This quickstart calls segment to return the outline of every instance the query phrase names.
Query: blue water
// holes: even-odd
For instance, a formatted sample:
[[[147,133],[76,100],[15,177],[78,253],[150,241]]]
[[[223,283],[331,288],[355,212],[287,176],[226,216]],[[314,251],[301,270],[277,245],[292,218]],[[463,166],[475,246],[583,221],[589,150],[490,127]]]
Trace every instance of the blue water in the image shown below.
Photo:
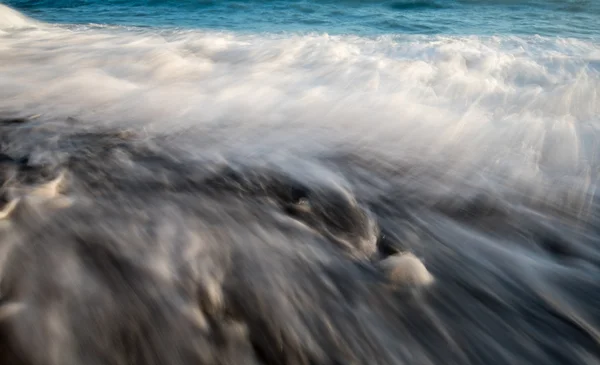
[[[371,35],[395,33],[412,34],[542,35],[587,38],[600,35],[600,0],[388,0],[245,0],[78,0],[7,0],[6,4],[34,18],[53,23],[80,24],[103,24],[148,27],[165,27],[215,29],[256,32],[322,32],[332,34],[348,34]]]

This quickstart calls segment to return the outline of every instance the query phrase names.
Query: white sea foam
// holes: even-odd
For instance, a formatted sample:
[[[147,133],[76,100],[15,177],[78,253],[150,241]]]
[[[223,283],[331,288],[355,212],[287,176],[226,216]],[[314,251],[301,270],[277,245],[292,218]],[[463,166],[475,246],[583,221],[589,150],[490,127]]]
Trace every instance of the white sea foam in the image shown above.
[[[0,4],[0,31],[10,29],[14,29],[30,27],[37,26],[38,22],[24,15],[19,12],[8,7],[4,5]]]
[[[154,30],[92,27],[47,27],[7,32],[0,36],[0,111],[67,117],[106,123],[143,123],[146,131],[211,130],[215,138],[231,139],[236,147],[262,153],[292,151],[306,153],[349,141],[359,148],[374,149],[397,158],[434,160],[455,168],[476,164],[514,180],[540,185],[540,170],[557,172],[552,176],[568,176],[585,188],[596,159],[596,134],[600,121],[600,44],[585,40],[535,37],[497,37],[397,36],[361,37],[356,36],[240,34],[227,32]],[[30,24],[28,19],[3,6],[0,17],[12,24]]]

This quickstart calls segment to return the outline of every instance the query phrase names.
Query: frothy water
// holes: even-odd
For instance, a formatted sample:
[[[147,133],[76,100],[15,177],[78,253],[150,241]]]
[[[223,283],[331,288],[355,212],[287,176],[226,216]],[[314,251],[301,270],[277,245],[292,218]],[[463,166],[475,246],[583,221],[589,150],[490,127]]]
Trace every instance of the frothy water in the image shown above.
[[[600,256],[597,197],[600,107],[600,43],[593,38],[530,35],[378,34],[289,33],[97,24],[44,24],[0,4],[0,364],[106,364],[592,364],[600,362],[599,266]],[[405,9],[434,8],[431,2],[416,3]]]

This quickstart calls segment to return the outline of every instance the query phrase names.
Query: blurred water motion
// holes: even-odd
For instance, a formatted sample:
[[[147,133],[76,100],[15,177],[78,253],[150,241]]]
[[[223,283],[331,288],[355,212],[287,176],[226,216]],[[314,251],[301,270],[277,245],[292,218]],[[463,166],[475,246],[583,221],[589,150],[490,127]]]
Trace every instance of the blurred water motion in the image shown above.
[[[337,364],[600,364],[599,330],[600,320],[598,201],[599,44],[592,40],[546,37],[426,36],[288,35],[89,26],[59,26],[36,22],[13,10],[0,7],[0,363],[13,365],[186,364]]]

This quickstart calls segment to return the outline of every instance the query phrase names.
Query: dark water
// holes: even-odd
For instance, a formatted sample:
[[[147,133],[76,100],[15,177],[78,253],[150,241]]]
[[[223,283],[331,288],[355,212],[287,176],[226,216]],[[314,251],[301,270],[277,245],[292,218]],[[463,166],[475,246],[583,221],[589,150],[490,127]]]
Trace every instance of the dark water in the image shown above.
[[[19,11],[0,4],[0,365],[576,365],[600,364],[600,206],[597,195],[600,148],[600,51],[597,2],[507,1],[368,2],[218,1],[138,2],[96,1],[10,1]]]
[[[600,252],[596,198],[568,195],[579,190],[556,183],[547,188],[519,186],[497,189],[473,186],[483,165],[460,169],[456,166],[409,162],[344,146],[324,153],[306,154],[278,148],[277,157],[240,154],[233,145],[211,139],[220,131],[189,132],[187,137],[164,136],[153,138],[117,129],[101,131],[76,120],[3,120],[0,129],[6,218],[2,222],[2,290],[0,355],[6,364],[490,364],[538,363],[549,364],[596,364],[600,358],[598,343]]]

